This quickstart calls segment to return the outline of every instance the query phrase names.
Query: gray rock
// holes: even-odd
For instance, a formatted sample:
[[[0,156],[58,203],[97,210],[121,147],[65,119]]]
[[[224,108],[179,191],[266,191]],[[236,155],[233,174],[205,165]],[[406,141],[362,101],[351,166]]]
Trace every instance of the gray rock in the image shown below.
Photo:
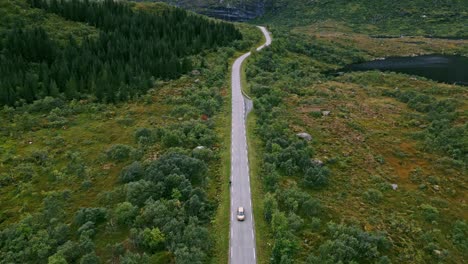
[[[206,149],[206,147],[204,146],[198,146],[194,149],[199,150]]]
[[[312,162],[314,165],[319,166],[323,166],[324,162],[322,160],[318,159],[313,159]]]
[[[312,136],[310,134],[303,132],[296,134],[298,137],[307,141],[311,141],[312,140]]]
[[[398,185],[396,184],[391,184],[391,186],[393,190],[397,190],[398,189]]]
[[[331,112],[332,111],[322,111],[322,116],[329,116]]]
[[[440,190],[440,186],[438,185],[434,185],[432,186],[434,190],[439,191]]]

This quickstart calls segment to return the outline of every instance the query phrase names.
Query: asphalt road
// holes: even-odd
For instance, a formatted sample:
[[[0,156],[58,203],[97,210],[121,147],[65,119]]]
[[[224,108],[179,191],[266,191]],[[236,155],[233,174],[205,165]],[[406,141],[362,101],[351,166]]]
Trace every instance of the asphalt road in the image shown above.
[[[254,221],[252,211],[248,154],[245,123],[247,111],[246,112],[247,99],[242,95],[241,78],[241,67],[244,60],[250,56],[251,51],[238,58],[234,63],[232,69],[232,123],[231,146],[231,208],[230,231],[230,253],[229,260],[230,264],[252,264],[257,262],[256,258],[255,239]],[[265,44],[257,48],[258,51],[271,44],[271,37],[268,31],[263,27],[259,27],[264,35],[266,40]],[[236,209],[241,206],[245,208],[245,221],[241,222],[237,221],[236,214]]]

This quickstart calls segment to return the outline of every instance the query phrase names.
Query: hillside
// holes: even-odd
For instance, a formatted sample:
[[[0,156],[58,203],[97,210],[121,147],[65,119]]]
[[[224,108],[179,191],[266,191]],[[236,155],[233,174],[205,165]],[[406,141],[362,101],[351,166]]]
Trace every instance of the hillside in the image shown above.
[[[238,51],[250,48],[260,40],[256,28],[223,23],[161,4],[114,4],[110,2],[92,5],[91,11],[75,0],[61,6],[42,6],[44,1],[33,1],[29,3],[42,8],[32,8],[25,0],[2,1],[0,21],[2,70],[0,90],[4,95],[6,85],[14,79],[18,81],[14,89],[23,93],[19,100],[7,101],[0,113],[0,177],[0,263],[153,263],[224,262],[228,238],[228,230],[225,222],[228,187],[225,166],[227,155],[226,142],[229,138],[226,115],[229,99],[227,90],[229,61]],[[190,61],[190,67],[171,76],[158,76],[157,67],[148,69],[145,61],[158,62],[158,50],[143,48],[132,51],[126,49],[127,42],[138,47],[140,41],[150,48],[164,43],[151,38],[159,33],[169,38],[164,26],[145,27],[147,21],[154,26],[161,19],[172,22],[170,31],[179,35],[171,41],[171,52],[178,52],[172,47],[185,39],[184,48],[190,50],[172,55]],[[55,62],[60,62],[58,69],[68,69],[63,87],[58,80],[48,82],[42,81],[53,76]],[[123,89],[139,89],[134,95],[108,100],[112,93]],[[108,68],[107,79],[98,80],[94,85],[89,72],[98,72]],[[185,22],[193,28],[204,25],[197,34],[200,39],[189,37]],[[148,59],[134,64],[137,68],[132,72],[132,56]],[[33,89],[27,90],[21,82],[28,76]],[[109,88],[101,99],[95,92],[104,87]],[[218,41],[229,36],[229,31],[237,35],[228,42]],[[11,63],[15,63],[20,71],[11,74]],[[117,73],[125,65],[123,78]],[[94,50],[98,43],[107,45]],[[98,17],[85,12],[96,12]],[[123,20],[129,23],[114,24]]]
[[[273,45],[265,52],[254,54],[246,71],[249,95],[255,98],[254,114],[249,117],[250,143],[255,211],[260,263],[462,263],[466,258],[468,228],[466,211],[467,87],[440,83],[425,78],[391,72],[352,72],[334,76],[330,73],[348,64],[394,56],[415,56],[419,54],[449,54],[468,55],[468,42],[464,28],[467,12],[466,1],[339,1],[277,1],[275,8],[253,23],[268,24],[274,38]],[[299,132],[311,134],[310,142],[298,137]]]
[[[230,21],[247,21],[260,16],[264,14],[266,9],[270,5],[270,0],[227,0],[223,1],[211,0],[163,0],[161,1],[202,14]],[[139,2],[145,0],[135,0]]]
[[[466,0],[451,0],[429,1],[419,0],[407,1],[389,0],[327,0],[309,1],[299,0],[295,1],[285,0],[276,0],[271,11],[262,18],[264,22],[286,25],[290,27],[309,25],[329,20],[348,25],[354,32],[375,35],[395,36],[408,35],[466,38],[468,37],[465,27],[468,16]]]

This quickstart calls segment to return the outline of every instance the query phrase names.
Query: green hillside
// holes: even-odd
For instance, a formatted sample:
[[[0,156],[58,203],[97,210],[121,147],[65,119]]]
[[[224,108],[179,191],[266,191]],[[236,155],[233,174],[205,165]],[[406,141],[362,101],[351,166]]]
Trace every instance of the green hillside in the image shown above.
[[[408,35],[416,35],[462,37],[468,37],[466,29],[466,22],[468,18],[467,2],[463,0],[440,0],[434,1],[416,0],[408,1],[388,0],[327,0],[307,1],[299,0],[295,1],[283,0],[274,1],[275,8],[260,20],[283,25],[294,26],[309,25],[326,20],[332,20],[345,24],[357,32],[375,35],[389,35],[393,36]]]
[[[466,26],[468,8],[465,1],[371,1],[363,0],[339,1],[281,1],[276,1],[266,16],[250,22],[268,25],[275,38],[271,47],[253,55],[246,70],[249,94],[255,99],[255,110],[249,118],[249,141],[252,170],[258,254],[261,263],[462,263],[467,257],[468,233],[466,199],[467,100],[466,87],[439,83],[420,77],[388,72],[353,72],[335,76],[327,73],[353,63],[394,56],[413,56],[421,54],[451,54],[468,55],[468,44]],[[297,133],[309,133],[313,140],[306,141],[298,137]]]
[[[225,165],[228,160],[229,120],[225,113],[229,107],[228,76],[229,61],[240,52],[254,46],[260,39],[257,28],[223,23],[161,4],[103,2],[98,4],[74,1],[65,3],[37,1],[1,1],[0,16],[0,94],[17,94],[16,98],[2,102],[0,132],[0,263],[204,263],[208,262],[225,263],[228,234],[225,218],[229,201]],[[168,76],[158,75],[157,62],[171,57],[178,63],[189,60],[191,66]],[[99,77],[93,82],[93,73],[108,71]],[[128,96],[111,98],[123,91],[130,92]],[[175,69],[166,61],[163,70]],[[95,92],[105,87],[104,98]],[[171,24],[158,23],[163,19]]]

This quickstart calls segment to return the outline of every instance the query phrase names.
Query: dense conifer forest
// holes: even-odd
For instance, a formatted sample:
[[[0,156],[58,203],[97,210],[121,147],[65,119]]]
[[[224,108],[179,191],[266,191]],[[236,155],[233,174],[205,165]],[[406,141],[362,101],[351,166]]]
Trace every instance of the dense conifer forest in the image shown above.
[[[97,38],[84,37],[78,40],[70,36],[68,42],[61,44],[52,40],[42,27],[29,27],[20,23],[0,36],[0,77],[0,104],[13,105],[21,99],[28,103],[41,98],[63,94],[69,99],[78,99],[91,95],[104,102],[114,102],[123,101],[133,96],[142,94],[151,87],[153,79],[174,79],[193,68],[190,56],[205,50],[228,44],[242,37],[232,24],[217,22],[190,14],[180,9],[167,9],[157,15],[142,11],[134,11],[129,4],[107,0],[103,2],[77,1],[63,1],[27,0],[32,7],[44,9],[48,12],[57,14],[71,21],[83,22],[98,28],[100,32]]]

